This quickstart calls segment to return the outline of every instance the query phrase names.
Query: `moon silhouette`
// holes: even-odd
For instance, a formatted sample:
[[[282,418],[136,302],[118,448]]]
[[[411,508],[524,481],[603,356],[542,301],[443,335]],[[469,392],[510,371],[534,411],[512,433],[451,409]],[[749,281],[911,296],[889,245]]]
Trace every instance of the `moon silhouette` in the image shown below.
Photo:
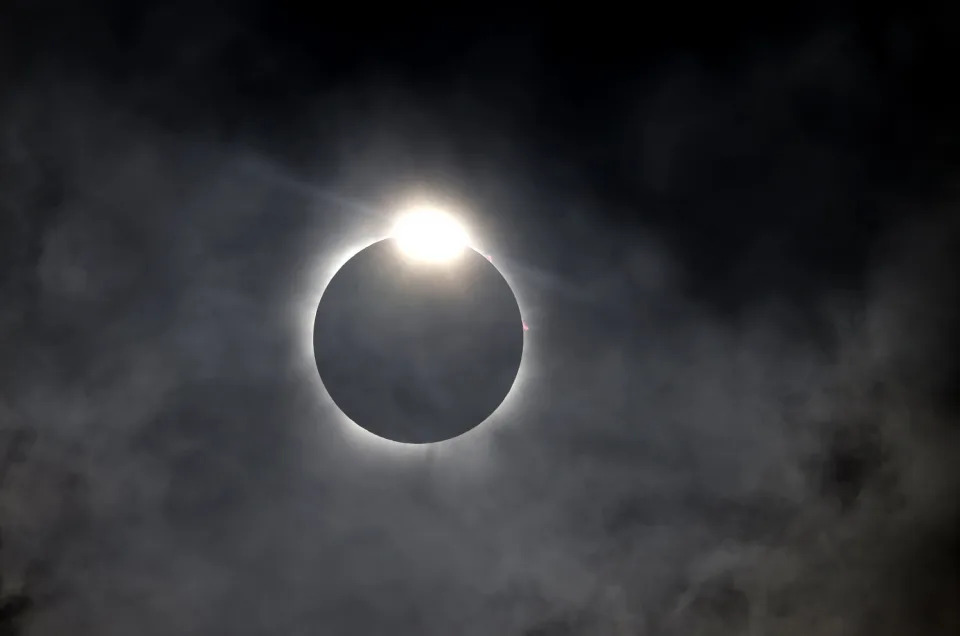
[[[522,358],[524,332],[518,303],[508,283],[488,259],[469,248],[447,263],[422,262],[407,257],[395,239],[381,240],[355,254],[333,277],[320,299],[314,325],[314,347],[317,369],[330,398],[349,419],[372,434],[397,442],[423,444],[452,439],[478,426],[494,412],[508,394],[517,376]]]

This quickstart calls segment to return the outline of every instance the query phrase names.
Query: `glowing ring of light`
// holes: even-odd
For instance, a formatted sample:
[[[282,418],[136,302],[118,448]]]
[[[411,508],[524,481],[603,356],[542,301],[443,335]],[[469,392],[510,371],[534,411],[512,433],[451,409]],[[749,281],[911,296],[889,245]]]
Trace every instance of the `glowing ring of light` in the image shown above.
[[[457,446],[477,439],[478,431],[498,427],[517,412],[524,389],[535,370],[530,367],[537,357],[534,344],[525,333],[520,365],[513,384],[498,408],[480,424],[464,434],[444,441],[427,444],[409,444],[386,439],[368,431],[348,418],[333,402],[317,371],[313,345],[313,333],[317,307],[330,282],[344,264],[365,248],[387,238],[399,238],[395,232],[388,234],[366,234],[365,238],[348,242],[348,247],[335,251],[335,257],[323,259],[311,268],[309,289],[315,290],[301,299],[302,304],[298,303],[298,331],[302,332],[303,341],[308,343],[301,361],[321,390],[322,404],[317,405],[325,417],[334,413],[345,439],[365,448],[373,447],[405,456],[417,457],[434,452],[438,447],[452,451]],[[459,248],[447,251],[447,258],[453,257],[464,249],[472,249],[492,260],[485,250],[480,249],[474,237],[458,226],[460,233],[440,234],[446,238],[452,238]],[[523,294],[518,293],[509,269],[497,267],[498,270],[512,290],[524,316],[526,303]],[[392,227],[398,232],[409,215],[425,211],[436,213],[434,208],[420,208],[403,216]],[[426,262],[442,262],[441,251],[427,252]],[[411,257],[418,257],[416,251]],[[522,327],[526,332],[526,322]]]

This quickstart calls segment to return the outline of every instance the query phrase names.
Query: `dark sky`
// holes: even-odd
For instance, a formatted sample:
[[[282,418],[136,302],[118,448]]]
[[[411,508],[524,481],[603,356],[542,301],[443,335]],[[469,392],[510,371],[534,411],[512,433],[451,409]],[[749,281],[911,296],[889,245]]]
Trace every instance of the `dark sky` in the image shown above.
[[[427,14],[408,6],[305,9],[290,3],[75,3],[41,0],[0,7],[0,281],[0,633],[61,634],[449,636],[957,634],[960,589],[957,286],[959,106],[953,91],[958,12],[913,4],[872,14],[834,2],[764,14],[723,4],[705,12],[696,3],[666,3],[619,14],[584,5],[532,12],[481,7]],[[456,201],[514,287],[530,329],[519,394],[495,424],[428,454],[359,443],[320,401],[307,328],[331,258],[379,229],[397,200],[413,190]]]

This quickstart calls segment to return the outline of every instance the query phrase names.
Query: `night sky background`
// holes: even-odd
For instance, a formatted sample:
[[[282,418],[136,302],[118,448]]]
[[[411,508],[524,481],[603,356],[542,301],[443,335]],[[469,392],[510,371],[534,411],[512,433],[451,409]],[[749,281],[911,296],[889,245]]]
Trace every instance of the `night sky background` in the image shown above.
[[[816,2],[775,14],[678,2],[608,12],[588,4],[530,12],[481,6],[426,14],[409,5],[307,10],[292,3],[38,1],[2,3],[0,30],[0,633],[38,635],[440,635],[447,636],[956,634],[960,628],[960,468],[958,294],[960,103],[955,94],[959,12],[911,3],[895,12]],[[357,442],[320,401],[308,328],[327,258],[381,228],[375,213],[413,186],[458,200],[517,293],[529,330],[519,399],[499,423],[429,453],[397,453]]]

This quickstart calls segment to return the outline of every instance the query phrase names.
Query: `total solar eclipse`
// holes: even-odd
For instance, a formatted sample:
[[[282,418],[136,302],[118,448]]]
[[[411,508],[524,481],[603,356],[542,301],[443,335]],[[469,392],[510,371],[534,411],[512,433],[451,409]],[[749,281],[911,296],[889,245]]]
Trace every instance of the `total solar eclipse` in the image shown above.
[[[505,279],[488,259],[466,245],[466,238],[459,226],[443,215],[422,213],[404,216],[392,235],[358,252],[337,271],[321,296],[314,323],[314,353],[321,380],[332,401],[353,422],[373,434],[397,442],[421,444],[452,439],[478,426],[500,406],[516,379],[522,357],[524,329],[517,300]]]

